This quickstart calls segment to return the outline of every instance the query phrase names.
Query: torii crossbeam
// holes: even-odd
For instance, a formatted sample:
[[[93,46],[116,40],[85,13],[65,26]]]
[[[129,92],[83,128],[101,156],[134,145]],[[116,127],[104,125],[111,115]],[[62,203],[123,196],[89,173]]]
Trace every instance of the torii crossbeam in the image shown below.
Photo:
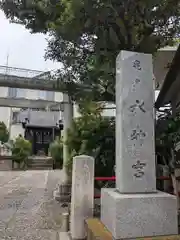
[[[47,108],[52,111],[63,111],[63,102],[59,103],[61,102],[50,101],[37,99],[37,100],[32,99],[18,98],[12,98],[0,97],[0,106],[3,107],[21,108],[39,109],[47,109]]]

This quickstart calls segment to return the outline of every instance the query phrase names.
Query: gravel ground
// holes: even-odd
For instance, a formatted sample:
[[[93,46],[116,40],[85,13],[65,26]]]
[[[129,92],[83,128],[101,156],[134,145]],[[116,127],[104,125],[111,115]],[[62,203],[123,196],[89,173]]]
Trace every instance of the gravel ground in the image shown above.
[[[36,240],[40,239],[47,240],[59,240],[58,232],[60,231],[62,222],[62,217],[61,217],[63,210],[58,203],[53,198],[53,191],[56,185],[60,180],[62,175],[61,171],[57,170],[53,171],[34,171],[12,172],[0,172],[0,239],[3,240],[7,239],[18,240],[20,239],[25,240]]]

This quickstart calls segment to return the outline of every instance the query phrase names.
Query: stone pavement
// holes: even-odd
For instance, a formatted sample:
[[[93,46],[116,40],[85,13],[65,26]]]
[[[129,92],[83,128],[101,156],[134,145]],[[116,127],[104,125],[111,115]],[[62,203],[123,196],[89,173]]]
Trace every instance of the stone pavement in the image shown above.
[[[53,191],[60,180],[62,176],[62,172],[58,170],[52,171],[54,170],[44,171],[41,170],[37,171],[18,171],[12,172],[4,171],[0,171],[0,240],[10,240],[8,239],[16,240],[36,240],[42,239],[45,240],[60,240],[58,239],[67,240],[64,238],[60,237],[60,232],[62,220],[62,217],[61,217],[63,210],[57,202],[53,198]]]

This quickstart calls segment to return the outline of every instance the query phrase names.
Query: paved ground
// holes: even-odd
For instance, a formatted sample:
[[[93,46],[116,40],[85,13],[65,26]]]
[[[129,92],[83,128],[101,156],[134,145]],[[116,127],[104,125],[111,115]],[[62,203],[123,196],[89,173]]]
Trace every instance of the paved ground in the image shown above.
[[[30,171],[16,172],[0,171],[0,240],[10,240],[8,239],[17,240],[21,239],[24,240],[37,240],[41,239],[46,240],[59,240],[58,232],[59,232],[61,227],[62,221],[62,216],[61,218],[62,210],[59,205],[53,198],[53,191],[57,183],[60,179],[62,174],[60,171]]]

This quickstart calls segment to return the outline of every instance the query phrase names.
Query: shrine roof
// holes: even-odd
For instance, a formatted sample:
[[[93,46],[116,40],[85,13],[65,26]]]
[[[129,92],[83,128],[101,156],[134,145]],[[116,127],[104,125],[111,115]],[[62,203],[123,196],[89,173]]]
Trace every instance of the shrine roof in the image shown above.
[[[156,109],[158,109],[168,104],[173,102],[178,96],[180,92],[180,45],[179,45],[173,59],[168,72],[167,73],[164,81],[160,90],[160,92],[156,101],[155,105]]]

